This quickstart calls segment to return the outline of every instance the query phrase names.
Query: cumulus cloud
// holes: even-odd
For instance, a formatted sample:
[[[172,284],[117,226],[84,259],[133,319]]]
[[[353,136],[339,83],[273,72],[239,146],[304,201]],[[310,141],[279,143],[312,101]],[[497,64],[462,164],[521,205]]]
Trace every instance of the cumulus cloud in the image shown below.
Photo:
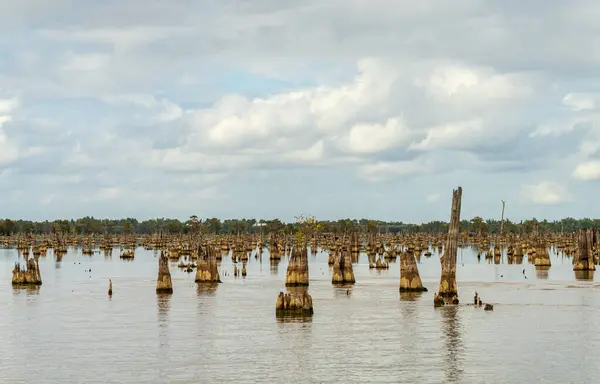
[[[573,111],[577,111],[592,110],[596,108],[595,100],[593,95],[586,94],[580,93],[569,93],[563,97],[562,102],[565,106]]]
[[[553,205],[563,203],[570,200],[571,196],[566,187],[558,183],[549,181],[543,181],[536,184],[523,185],[523,194],[535,204],[546,205]]]
[[[140,1],[97,3],[56,1],[51,7],[43,2],[13,3],[0,11],[0,29],[7,38],[0,44],[5,54],[0,82],[0,175],[10,175],[13,187],[3,182],[0,189],[17,202],[0,206],[8,214],[88,214],[91,208],[116,216],[130,214],[188,215],[191,206],[216,216],[254,214],[293,217],[288,200],[333,216],[350,214],[373,216],[352,202],[371,197],[377,187],[398,188],[396,201],[413,195],[408,183],[418,183],[427,202],[435,202],[439,190],[461,183],[475,190],[472,196],[484,196],[490,180],[500,184],[498,193],[508,194],[517,185],[525,185],[519,195],[524,216],[531,212],[526,204],[555,204],[567,200],[571,193],[553,182],[529,184],[524,180],[599,179],[596,160],[600,138],[600,116],[596,111],[600,85],[594,77],[600,61],[596,48],[599,5],[569,6],[557,1],[525,3],[511,7],[460,0],[445,5],[429,0],[412,3],[382,1],[360,2],[310,0],[300,3],[270,1],[160,4],[148,8]],[[311,183],[310,193],[300,194],[299,187],[281,194],[278,188],[289,183]],[[439,217],[438,212],[410,208],[419,221]],[[478,200],[473,206],[485,217],[486,203]],[[386,208],[395,204],[385,200],[390,193],[377,197]],[[411,214],[397,206],[390,214]],[[228,200],[228,204],[214,205],[214,199]],[[596,192],[594,183],[579,183]],[[528,28],[534,19],[540,28]]]
[[[577,165],[573,173],[574,177],[581,180],[600,180],[600,161],[587,161],[589,162],[582,163]]]

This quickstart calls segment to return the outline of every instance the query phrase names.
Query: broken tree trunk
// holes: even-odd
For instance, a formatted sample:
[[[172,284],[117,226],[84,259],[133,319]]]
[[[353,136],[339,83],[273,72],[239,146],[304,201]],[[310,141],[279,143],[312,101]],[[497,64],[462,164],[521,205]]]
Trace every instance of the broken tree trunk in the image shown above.
[[[591,271],[595,270],[594,258],[593,253],[593,248],[596,242],[596,235],[593,229],[581,229],[578,234],[578,251],[575,257],[573,268],[574,271]]]
[[[198,256],[197,269],[195,279],[195,283],[221,283],[220,276],[218,271],[217,256],[217,250],[211,246],[203,247],[200,244],[198,247]]]
[[[351,251],[342,250],[336,258],[333,266],[332,281],[333,284],[355,284],[355,279],[352,266]]]
[[[501,222],[500,231],[500,238],[502,237],[503,233],[504,220],[505,202],[504,200],[501,200],[502,204]]]
[[[442,270],[438,297],[445,299],[452,299],[452,302],[457,302],[457,295],[458,297],[456,278],[456,268],[458,241],[459,235],[462,188],[458,187],[453,193],[451,215],[447,240],[443,256],[441,258],[441,264]]]
[[[309,280],[308,255],[306,246],[298,246],[293,249],[289,262],[286,274],[286,286],[309,286]]]
[[[535,250],[534,265],[537,267],[551,267],[551,261],[548,252],[548,247],[546,243],[542,237],[536,237],[535,242]]]
[[[162,251],[159,260],[158,279],[157,277],[156,293],[165,293],[169,294],[173,292],[172,282],[168,264],[168,258]],[[111,286],[112,289],[112,283]]]
[[[314,312],[313,309],[312,299],[311,295],[307,293],[307,288],[297,288],[292,291],[287,293],[282,292],[278,295],[276,303],[276,317],[282,317],[293,316],[308,317],[312,316]]]
[[[34,258],[30,258],[30,259],[26,261],[26,268],[21,268],[20,264],[17,262],[13,270],[12,285],[41,285],[42,283],[40,271],[38,262]]]
[[[423,287],[420,277],[416,261],[413,252],[405,251],[400,254],[400,283],[399,292],[422,292],[427,291],[427,288]]]

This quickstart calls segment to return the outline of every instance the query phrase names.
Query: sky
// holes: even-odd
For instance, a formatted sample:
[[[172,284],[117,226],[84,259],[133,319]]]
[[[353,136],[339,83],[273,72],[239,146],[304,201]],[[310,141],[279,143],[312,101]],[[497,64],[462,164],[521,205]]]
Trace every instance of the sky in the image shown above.
[[[319,219],[364,218],[420,223],[431,220],[449,220],[452,189],[463,187],[462,217],[500,218],[502,200],[506,200],[506,216],[511,220],[600,216],[600,207],[594,200],[600,191],[600,1],[530,0],[526,1],[442,0],[399,1],[377,0],[280,1],[274,0],[105,0],[22,0],[0,2],[0,217],[46,220],[90,216],[106,218],[133,217],[140,219],[159,217],[280,218],[289,222],[297,214],[314,215]]]

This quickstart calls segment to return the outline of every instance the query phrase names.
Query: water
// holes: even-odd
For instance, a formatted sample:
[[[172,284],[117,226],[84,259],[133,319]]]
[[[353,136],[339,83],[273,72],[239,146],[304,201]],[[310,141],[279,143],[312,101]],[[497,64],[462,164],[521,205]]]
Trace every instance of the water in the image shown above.
[[[367,257],[363,254],[354,268],[357,283],[351,289],[333,288],[326,254],[310,255],[310,287],[315,314],[311,321],[282,322],[275,319],[275,299],[283,287],[287,262],[284,258],[276,268],[270,267],[267,253],[261,262],[252,256],[247,266],[247,278],[234,278],[231,259],[225,256],[220,268],[222,283],[215,288],[196,288],[193,274],[187,274],[170,263],[175,294],[168,296],[156,296],[157,253],[137,248],[134,262],[122,261],[116,248],[110,258],[99,253],[87,257],[74,247],[57,263],[51,251],[39,260],[43,282],[39,289],[12,289],[11,272],[18,255],[16,250],[0,248],[0,343],[0,383],[96,383],[288,383],[300,381],[310,383],[525,383],[538,382],[593,383],[598,365],[593,362],[600,349],[600,340],[595,331],[600,325],[600,291],[595,281],[576,281],[570,259],[552,254],[552,268],[538,275],[532,265],[507,265],[505,255],[499,265],[478,262],[471,249],[459,250],[457,273],[461,306],[433,309],[432,296],[439,283],[440,265],[437,256],[421,257],[419,267],[422,279],[429,291],[419,296],[399,297],[399,263],[392,263],[388,271],[369,270]],[[475,290],[495,307],[493,313],[469,306]],[[113,280],[114,292],[111,299],[107,294],[109,277]]]

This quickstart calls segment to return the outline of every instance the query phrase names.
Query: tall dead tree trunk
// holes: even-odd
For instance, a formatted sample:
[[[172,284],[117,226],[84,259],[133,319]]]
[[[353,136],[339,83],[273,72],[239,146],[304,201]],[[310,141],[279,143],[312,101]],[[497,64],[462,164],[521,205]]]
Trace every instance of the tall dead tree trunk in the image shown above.
[[[441,264],[442,270],[438,297],[445,299],[453,299],[452,301],[458,301],[457,296],[458,296],[456,278],[456,271],[457,253],[460,225],[460,214],[461,206],[462,188],[458,187],[453,193],[451,213],[451,217],[449,227],[447,240],[444,253],[441,259]]]
[[[502,237],[503,233],[504,220],[505,202],[504,200],[501,200],[502,204],[501,222],[500,231],[500,237]]]

